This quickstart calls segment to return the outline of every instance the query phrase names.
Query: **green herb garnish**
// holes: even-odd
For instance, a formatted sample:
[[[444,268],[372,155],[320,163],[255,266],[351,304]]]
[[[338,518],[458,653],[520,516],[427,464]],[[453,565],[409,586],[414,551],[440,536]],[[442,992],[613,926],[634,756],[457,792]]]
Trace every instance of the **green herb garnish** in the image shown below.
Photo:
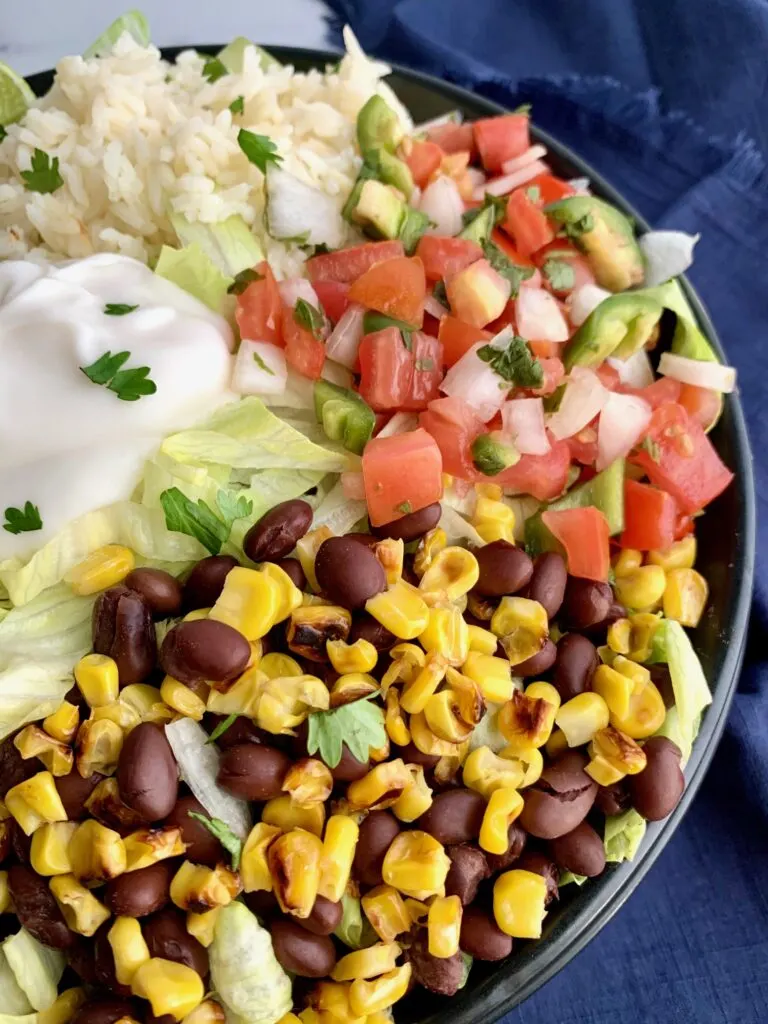
[[[316,340],[321,340],[325,322],[323,314],[319,309],[300,297],[296,303],[294,310],[294,319],[297,324],[311,333]]]
[[[412,503],[407,500],[395,506],[395,510],[405,515],[412,513],[413,509]]]
[[[574,288],[575,280],[575,273],[573,267],[568,261],[555,258],[550,258],[545,261],[542,268],[543,273],[551,287],[557,291],[568,291]]]
[[[263,359],[258,353],[259,352],[253,351],[253,360],[261,370],[267,373],[268,375],[275,376],[274,371],[268,367],[266,363]]]
[[[318,751],[322,759],[329,768],[335,768],[341,761],[344,743],[357,761],[368,762],[369,750],[382,748],[386,739],[383,709],[370,701],[375,694],[366,697],[327,711],[314,712],[309,715],[307,749],[310,756]]]
[[[534,203],[538,203],[541,198],[541,191],[539,186],[533,185],[525,189],[525,193],[528,198]]]
[[[504,197],[497,197],[490,194],[486,193],[481,205],[464,213],[462,219],[465,228],[490,208],[493,208],[494,214],[494,226],[500,224],[506,218],[507,199]]]
[[[231,727],[239,716],[235,713],[233,713],[217,725],[211,733],[206,743],[207,745],[216,741]]]
[[[264,279],[265,276],[250,268],[246,268],[235,275],[233,282],[227,289],[227,293],[237,295],[242,294],[252,282]]]
[[[233,871],[237,871],[239,867],[243,843],[225,822],[217,818],[210,818],[195,811],[188,811],[188,816],[198,821],[219,841],[222,846],[231,856],[231,866]]]
[[[217,57],[208,57],[205,61],[202,71],[202,75],[211,83],[215,82],[229,73],[227,68],[223,62]]]
[[[245,129],[240,129],[238,136],[238,143],[242,151],[251,163],[258,167],[265,174],[269,163],[279,164],[282,160],[275,145],[269,137],[251,132]]]
[[[238,497],[230,492],[219,490],[216,500],[218,515],[208,505],[200,499],[196,502],[191,501],[178,488],[174,487],[161,492],[160,501],[165,514],[166,525],[169,530],[186,534],[195,538],[213,554],[218,554],[229,537],[234,520],[249,517],[253,508],[253,502],[243,496]]]
[[[35,148],[31,161],[31,170],[22,171],[20,175],[24,182],[26,190],[44,194],[49,194],[54,192],[65,183],[59,172],[59,160],[57,156],[52,159],[42,150]]]
[[[565,224],[560,234],[574,241],[580,239],[583,234],[593,231],[595,227],[594,217],[591,213],[587,213],[576,221]]]
[[[511,297],[517,296],[521,282],[533,276],[535,268],[528,266],[523,266],[513,263],[499,247],[491,241],[486,241],[482,246],[484,255],[495,271],[510,282],[512,286]]]
[[[520,336],[514,335],[504,349],[497,348],[490,344],[485,345],[477,351],[478,357],[485,362],[505,381],[515,386],[534,389],[543,386],[543,371],[540,363],[531,353],[526,341]]]
[[[108,351],[89,366],[79,368],[93,383],[106,387],[124,401],[135,401],[147,395],[155,394],[157,388],[155,382],[149,378],[150,368],[144,367],[122,370],[122,366],[130,357],[130,352],[126,351],[113,354]]]
[[[22,509],[11,507],[6,508],[4,513],[6,522],[2,526],[7,532],[17,535],[24,532],[35,532],[41,530],[43,526],[38,507],[27,501]]]
[[[229,105],[229,109],[233,114],[242,115],[244,112],[244,96],[240,95]]]
[[[107,303],[104,307],[103,311],[105,315],[118,316],[122,316],[130,313],[139,308],[138,304],[134,305],[114,303]]]

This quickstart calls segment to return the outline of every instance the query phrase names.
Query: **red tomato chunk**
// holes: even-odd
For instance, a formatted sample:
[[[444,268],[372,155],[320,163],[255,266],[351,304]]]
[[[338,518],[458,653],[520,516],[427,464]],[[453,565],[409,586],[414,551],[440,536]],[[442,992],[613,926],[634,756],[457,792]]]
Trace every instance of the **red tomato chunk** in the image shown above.
[[[542,513],[542,522],[562,545],[565,550],[569,573],[576,576],[599,581],[607,581],[610,567],[609,536],[609,525],[604,514],[595,507],[590,507],[546,511]]]
[[[366,445],[362,458],[362,470],[369,518],[373,526],[380,526],[439,501],[442,494],[442,461],[440,451],[433,438],[423,428],[385,438],[374,438]]]
[[[678,520],[678,510],[674,499],[669,494],[654,487],[627,478],[624,486],[625,508],[625,525],[620,541],[622,547],[637,549],[643,551],[664,550],[674,543]]]
[[[350,284],[377,263],[405,255],[402,243],[395,240],[369,243],[329,253],[320,254],[309,259],[306,264],[308,277],[314,283],[320,281],[335,281]]]

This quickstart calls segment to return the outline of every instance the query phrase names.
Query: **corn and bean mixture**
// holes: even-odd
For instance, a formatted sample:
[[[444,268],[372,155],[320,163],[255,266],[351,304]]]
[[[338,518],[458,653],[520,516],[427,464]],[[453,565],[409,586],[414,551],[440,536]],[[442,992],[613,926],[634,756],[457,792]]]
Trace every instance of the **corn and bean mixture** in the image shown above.
[[[24,728],[0,747],[0,922],[6,935],[18,929],[65,955],[68,966],[55,1003],[37,1016],[39,1024],[217,1023],[225,1021],[227,991],[215,992],[214,949],[221,916],[238,903],[268,930],[277,963],[296,980],[280,1024],[383,1024],[414,984],[449,997],[464,983],[469,958],[496,962],[511,955],[515,940],[538,939],[562,871],[593,878],[606,868],[601,819],[633,807],[648,821],[670,814],[684,790],[680,749],[658,735],[670,697],[666,666],[645,667],[661,615],[695,626],[707,601],[707,584],[696,571],[694,536],[646,556],[625,548],[614,561],[614,585],[568,576],[562,556],[549,552],[533,560],[513,542],[513,513],[492,486],[479,493],[474,523],[486,546],[472,550],[447,544],[437,503],[368,534],[333,536],[327,527],[312,529],[312,508],[300,499],[277,505],[250,529],[243,546],[252,568],[220,554],[200,561],[183,584],[159,569],[135,568],[131,551],[114,545],[93,554],[68,576],[76,594],[97,594],[92,651],[75,666],[76,685],[54,714]],[[249,806],[253,824],[240,838],[183,784],[168,734],[182,718],[201,724],[213,742],[219,791]]]

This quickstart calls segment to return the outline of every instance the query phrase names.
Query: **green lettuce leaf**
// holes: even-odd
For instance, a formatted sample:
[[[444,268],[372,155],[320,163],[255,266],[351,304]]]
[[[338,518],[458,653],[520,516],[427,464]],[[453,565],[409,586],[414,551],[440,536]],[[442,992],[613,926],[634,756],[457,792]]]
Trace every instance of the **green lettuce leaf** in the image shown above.
[[[605,824],[604,841],[607,862],[614,863],[633,860],[645,834],[647,825],[645,819],[633,808],[621,814],[607,817]]]
[[[18,985],[26,996],[33,1008],[39,1011],[47,1010],[56,1000],[58,983],[63,973],[66,963],[65,957],[58,951],[42,945],[22,927],[20,931],[6,939],[0,947],[16,979]]]
[[[686,632],[680,624],[672,620],[663,620],[657,631],[664,630],[663,643],[676,704],[668,712],[659,734],[667,736],[681,748],[683,767],[690,757],[693,743],[698,734],[702,713],[713,700],[698,657]]]
[[[4,669],[16,658],[23,658],[33,652],[35,658],[42,661],[52,658],[69,658],[72,665],[91,648],[91,617],[95,596],[85,597],[74,595],[68,585],[62,583],[48,589],[28,603],[11,609],[0,622],[0,669]]]
[[[343,943],[351,949],[356,950],[369,947],[378,941],[378,937],[367,919],[362,913],[361,900],[357,897],[345,892],[342,897],[343,916],[339,925],[333,934]]]
[[[181,214],[172,213],[169,218],[183,249],[198,248],[218,270],[228,277],[233,278],[243,270],[252,268],[265,258],[263,247],[240,215],[233,215],[220,223],[210,224],[190,221]]]
[[[6,667],[0,671],[0,740],[30,722],[36,721],[53,713],[74,683],[73,661],[70,657],[35,660],[33,653],[27,656],[11,659]]]
[[[9,1018],[18,1019],[16,1015],[34,1014],[34,1009],[22,988],[20,987],[4,953],[0,950],[0,996],[2,1000],[2,1009],[7,1012]],[[1,1023],[4,1016],[0,1016]]]
[[[565,871],[561,873],[558,882],[559,889],[569,884],[573,883],[580,887],[587,881],[587,876],[579,875],[569,871]]]
[[[210,258],[197,242],[180,249],[175,249],[168,246],[163,246],[154,269],[155,273],[172,282],[198,299],[214,311],[225,315],[232,305],[228,300],[227,290],[232,282],[232,277],[225,275],[222,271]]]

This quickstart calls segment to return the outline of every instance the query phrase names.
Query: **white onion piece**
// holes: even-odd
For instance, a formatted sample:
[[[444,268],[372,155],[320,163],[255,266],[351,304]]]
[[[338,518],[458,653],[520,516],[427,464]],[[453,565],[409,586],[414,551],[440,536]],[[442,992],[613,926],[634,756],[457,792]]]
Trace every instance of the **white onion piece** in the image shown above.
[[[710,361],[697,360],[670,353],[663,353],[660,360],[658,369],[660,374],[677,380],[683,383],[724,393],[730,393],[734,391],[736,383],[736,372],[735,368]]]
[[[505,402],[502,409],[503,432],[515,446],[521,454],[544,455],[550,451],[551,446],[546,434],[544,419],[543,399],[539,398],[516,399]]]
[[[412,431],[418,428],[418,414],[407,412],[399,412],[394,414],[381,430],[375,436],[381,438],[388,437]]]
[[[461,398],[476,411],[482,422],[488,422],[501,407],[511,386],[506,384],[492,368],[478,357],[477,353],[487,342],[479,342],[464,354],[448,371],[440,386],[440,390],[447,395]]]
[[[424,311],[438,320],[449,313],[449,310],[430,293],[426,297],[424,303]]]
[[[550,417],[547,426],[556,439],[560,440],[573,436],[585,427],[599,414],[605,403],[609,394],[594,371],[576,365],[571,372],[561,400],[559,409]]]
[[[266,342],[243,339],[235,361],[232,380],[232,390],[241,395],[281,395],[285,393],[287,382],[287,366],[284,350],[273,344]]]
[[[456,234],[462,229],[463,221],[464,203],[454,180],[446,176],[441,176],[427,186],[422,195],[419,205],[420,211],[430,218],[434,225],[427,228],[426,233],[443,236],[452,236]]]
[[[682,274],[690,267],[693,261],[693,250],[700,237],[700,234],[692,235],[679,231],[651,231],[639,238],[639,245],[646,261],[645,277],[644,283],[646,287],[653,287]]]
[[[540,174],[547,173],[549,169],[545,163],[537,160],[513,173],[492,179],[473,191],[473,200],[481,202],[486,194],[497,196],[503,196]]]
[[[636,388],[643,388],[653,383],[655,378],[647,351],[643,347],[625,360],[610,357],[605,361],[618,372],[621,383]]]
[[[252,822],[249,806],[246,801],[236,798],[219,786],[216,781],[220,759],[220,754],[216,746],[208,742],[209,736],[199,724],[190,718],[183,718],[165,726],[165,733],[174,755],[182,778],[211,817],[223,820],[240,839],[245,840],[250,830]]]
[[[441,516],[438,524],[445,532],[448,545],[454,545],[464,543],[474,547],[481,547],[486,543],[473,526],[454,508],[442,502],[441,507]]]
[[[585,177],[580,177],[578,178],[570,179],[567,183],[574,189],[576,193],[584,195],[590,195],[590,187],[591,183],[589,178]]]
[[[503,163],[501,169],[505,175],[511,174],[524,167],[525,167],[547,155],[547,149],[543,145],[537,144],[532,146],[519,156],[510,159]]]
[[[651,419],[652,411],[651,406],[642,399],[636,396],[610,392],[600,414],[598,425],[598,449],[596,463],[596,470],[601,471],[618,459],[624,457],[639,440]]]
[[[568,341],[570,332],[568,324],[555,298],[547,290],[530,288],[521,288],[515,301],[515,313],[518,332],[524,339],[557,343]]]
[[[266,176],[266,221],[271,238],[287,240],[303,237],[309,245],[325,244],[333,249],[341,247],[345,242],[347,227],[341,215],[341,197],[330,195],[302,181],[275,163],[269,165]]]
[[[330,359],[326,358],[321,373],[321,378],[329,382],[345,388],[351,388],[354,382],[354,375],[350,369],[343,365]]]
[[[584,284],[572,292],[568,300],[569,313],[572,324],[577,327],[584,323],[601,302],[610,297],[612,293],[594,284]]]
[[[322,310],[318,297],[310,281],[302,277],[294,277],[278,282],[278,288],[282,302],[293,309],[299,299],[303,299],[312,306]]]
[[[365,310],[361,305],[351,304],[346,310],[335,326],[328,339],[326,346],[326,354],[328,358],[350,369],[354,369],[357,363],[359,346],[363,336],[363,321]]]
[[[367,507],[364,500],[351,500],[345,496],[343,483],[340,479],[328,493],[314,512],[313,521],[313,528],[327,526],[334,535],[343,535],[350,531],[354,525],[366,515]]]
[[[474,167],[470,167],[466,169],[466,174],[473,189],[479,187],[487,180],[487,176],[481,169]]]
[[[445,126],[447,124],[461,124],[463,121],[463,113],[459,110],[454,110],[414,126],[413,131],[413,135],[418,135],[427,134],[435,129]]]

